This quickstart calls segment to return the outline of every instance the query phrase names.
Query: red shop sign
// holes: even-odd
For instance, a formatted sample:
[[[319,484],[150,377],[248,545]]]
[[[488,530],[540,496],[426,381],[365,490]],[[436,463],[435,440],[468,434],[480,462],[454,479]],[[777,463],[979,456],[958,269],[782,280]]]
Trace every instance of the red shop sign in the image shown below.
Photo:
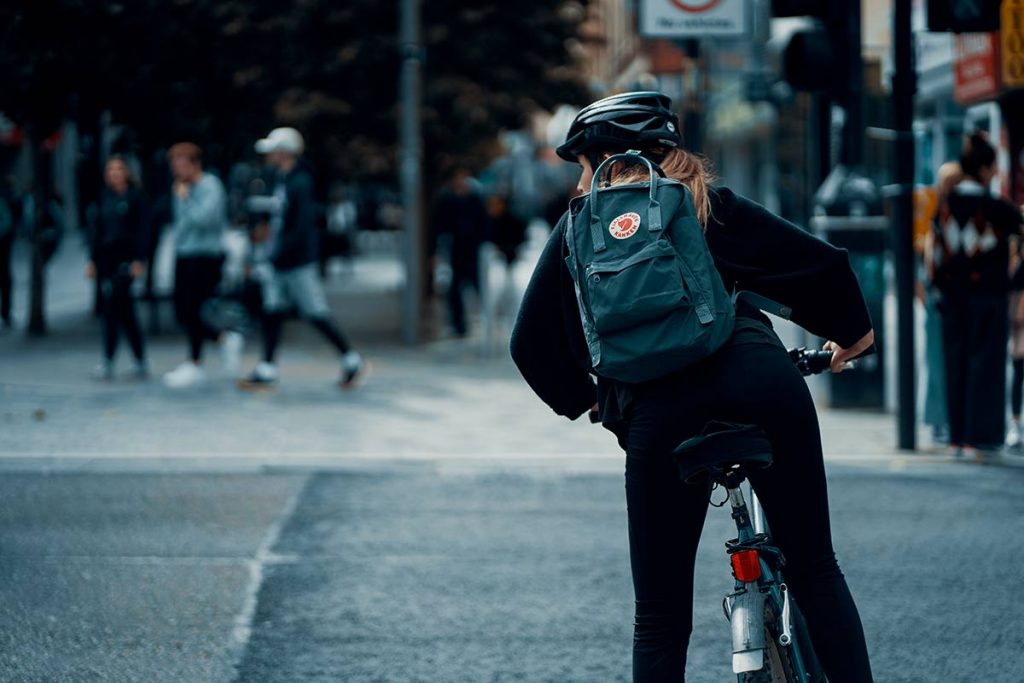
[[[954,39],[955,51],[954,74],[954,98],[959,104],[964,105],[993,99],[999,95],[1001,84],[1000,80],[1001,66],[999,59],[999,32],[991,33],[975,33],[957,34]]]

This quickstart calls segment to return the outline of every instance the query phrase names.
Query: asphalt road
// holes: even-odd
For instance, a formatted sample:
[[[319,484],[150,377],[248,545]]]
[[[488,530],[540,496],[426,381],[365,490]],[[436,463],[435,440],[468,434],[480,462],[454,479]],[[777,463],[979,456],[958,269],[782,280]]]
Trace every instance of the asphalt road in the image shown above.
[[[399,468],[254,474],[4,473],[0,487],[0,681],[628,681],[632,602],[621,475],[500,467],[456,467],[424,463]],[[862,613],[878,682],[1018,682],[1024,669],[1024,619],[1014,607],[1024,556],[1017,539],[1024,525],[1024,470],[961,464],[910,464],[893,460],[893,465],[831,466],[830,489],[838,554]],[[729,681],[729,632],[718,605],[730,581],[721,542],[732,534],[727,512],[711,511],[698,560],[695,624],[687,680],[699,683]]]

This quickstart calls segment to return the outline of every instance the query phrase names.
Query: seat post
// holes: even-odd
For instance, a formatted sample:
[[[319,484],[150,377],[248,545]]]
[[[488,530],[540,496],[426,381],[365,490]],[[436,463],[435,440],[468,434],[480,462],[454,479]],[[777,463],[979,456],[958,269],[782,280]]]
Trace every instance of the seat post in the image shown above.
[[[741,486],[746,477],[742,467],[735,467],[724,472],[720,480],[727,489],[728,497],[732,510],[731,516],[736,522],[738,533],[738,541],[744,542],[756,536],[751,520],[749,510],[744,497]]]

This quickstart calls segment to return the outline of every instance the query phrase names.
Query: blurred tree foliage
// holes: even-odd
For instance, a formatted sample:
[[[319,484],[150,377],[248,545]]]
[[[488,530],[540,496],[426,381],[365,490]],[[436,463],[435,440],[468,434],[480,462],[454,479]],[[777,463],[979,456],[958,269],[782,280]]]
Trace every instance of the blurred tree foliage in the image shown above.
[[[116,3],[91,0],[8,0],[0,8],[0,111],[45,136],[69,114],[88,130],[106,109],[133,131],[140,154],[148,154],[180,139],[191,139],[206,145],[211,161],[220,165],[252,154],[252,142],[274,125],[293,125],[305,133],[314,163],[330,175],[348,179],[389,178],[395,171],[399,58],[397,40],[397,0],[293,0],[124,0]],[[581,3],[544,0],[469,3],[458,0],[423,1],[424,77],[424,133],[427,166],[440,171],[458,162],[478,166],[492,156],[498,131],[521,126],[531,111],[564,102],[580,104],[588,94],[569,48],[585,15]]]

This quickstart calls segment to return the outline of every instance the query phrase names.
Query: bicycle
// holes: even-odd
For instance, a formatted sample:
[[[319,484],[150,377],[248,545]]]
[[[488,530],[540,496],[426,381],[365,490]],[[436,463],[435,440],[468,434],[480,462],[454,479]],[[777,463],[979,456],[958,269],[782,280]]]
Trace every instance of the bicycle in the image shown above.
[[[768,467],[772,462],[771,446],[764,431],[758,426],[713,420],[696,436],[684,442],[673,452],[680,476],[687,483],[709,482],[709,490],[723,486],[728,496],[718,507],[730,503],[738,537],[725,542],[735,580],[734,590],[723,598],[723,610],[732,628],[733,650],[733,669],[739,683],[824,683],[826,679],[813,650],[806,625],[783,579],[782,570],[786,559],[773,544],[758,500],[751,487],[749,508],[741,488],[747,477],[747,471]],[[821,373],[830,367],[832,352],[798,348],[790,351],[790,357],[804,376]]]

